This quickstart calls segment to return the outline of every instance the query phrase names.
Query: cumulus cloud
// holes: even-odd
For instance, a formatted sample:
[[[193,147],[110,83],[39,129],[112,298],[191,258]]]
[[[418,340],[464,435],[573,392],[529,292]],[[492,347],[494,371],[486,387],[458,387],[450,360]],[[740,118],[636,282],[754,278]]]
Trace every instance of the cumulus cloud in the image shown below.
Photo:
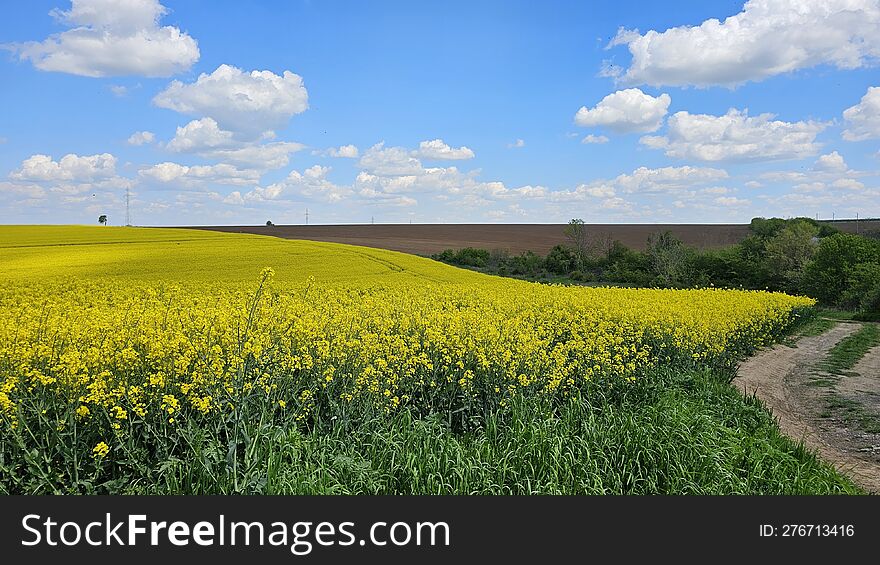
[[[603,144],[608,142],[609,138],[603,135],[598,135],[590,134],[586,136],[581,140],[581,144]]]
[[[233,133],[220,128],[214,119],[208,117],[194,120],[181,127],[177,127],[175,136],[166,146],[170,151],[179,152],[191,152],[227,146],[233,144]]]
[[[416,158],[411,156],[411,152],[401,147],[385,147],[384,142],[379,142],[368,149],[360,159],[358,164],[360,168],[378,175],[408,175],[419,174],[423,169],[421,162]]]
[[[865,188],[865,185],[861,182],[855,179],[849,178],[841,178],[832,182],[831,186],[836,189],[855,190],[860,190]]]
[[[212,165],[187,166],[172,162],[164,162],[139,170],[139,176],[163,183],[176,183],[182,186],[189,186],[201,183],[211,183],[233,185],[252,185],[258,182],[261,175],[259,171],[247,169],[239,169],[229,164],[223,163]]]
[[[703,167],[681,166],[683,167],[666,167],[654,169],[643,167],[636,168],[631,174],[620,174],[614,181],[615,185],[619,187],[625,192],[629,193],[640,192],[651,192],[682,188],[703,183],[719,181],[728,178],[728,173],[722,169]]]
[[[517,139],[512,143],[508,144],[508,148],[521,148],[525,146],[526,145],[524,140],[522,139]]]
[[[156,106],[173,110],[180,113],[213,118],[221,128],[252,137],[266,131],[284,127],[292,116],[304,112],[308,107],[308,94],[301,77],[287,70],[278,75],[270,71],[252,71],[248,73],[238,68],[223,64],[210,74],[201,74],[194,83],[185,83],[176,80],[152,99]]]
[[[354,145],[348,144],[350,145],[344,145],[337,148],[331,148],[327,150],[327,155],[331,157],[338,158],[356,158],[359,156],[359,152],[358,148]]]
[[[72,27],[67,31],[53,35],[41,42],[30,42],[14,45],[14,49],[22,60],[30,60],[38,69],[92,77],[139,75],[150,77],[165,77],[188,70],[200,57],[197,41],[175,26],[160,27],[159,21],[168,11],[156,0],[74,0],[69,11],[52,10],[51,14],[61,23]]]
[[[848,167],[843,157],[836,151],[832,151],[831,153],[819,156],[814,166],[815,170],[836,172],[845,171],[849,168]]]
[[[774,120],[773,114],[762,114],[751,117],[744,111],[732,109],[722,116],[691,114],[685,111],[675,113],[668,120],[668,130],[665,136],[643,136],[640,142],[651,148],[664,150],[667,156],[682,159],[694,159],[702,161],[749,161],[791,159],[798,159],[816,154],[821,149],[815,138],[828,124],[810,121],[788,122]]]
[[[128,145],[138,146],[152,143],[155,139],[154,133],[147,131],[140,131],[133,133],[127,140]]]
[[[849,141],[857,141],[880,138],[880,87],[869,87],[866,93],[861,99],[860,103],[845,110],[842,114],[848,128],[843,133],[843,138]]]
[[[669,95],[664,93],[657,97],[646,94],[637,88],[632,88],[615,92],[606,96],[593,108],[581,107],[575,115],[575,123],[580,126],[587,127],[602,127],[619,134],[638,132],[642,133],[655,131],[659,128],[671,102]]]
[[[749,81],[758,81],[776,75],[827,63],[841,69],[859,68],[875,62],[880,56],[880,4],[874,0],[749,0],[741,12],[724,20],[708,19],[698,26],[674,27],[662,32],[652,30],[642,35],[636,31],[621,29],[609,46],[627,45],[632,57],[630,67],[618,77],[622,83],[678,86],[691,85],[703,87],[716,85],[733,86]]]
[[[62,181],[87,182],[97,179],[113,177],[115,173],[116,159],[112,154],[105,153],[88,156],[79,156],[75,154],[67,154],[57,161],[53,160],[49,155],[36,154],[23,161],[20,168],[9,174],[11,179],[23,181]]]
[[[327,174],[331,171],[331,167],[323,167],[319,165],[315,165],[300,172],[294,170],[283,180],[265,187],[257,187],[243,195],[237,192],[230,194],[226,201],[230,204],[243,204],[255,202],[262,202],[283,199],[309,198],[331,203],[339,202],[353,193],[350,187],[337,185],[327,179]]]
[[[765,181],[791,186],[797,193],[818,193],[841,194],[837,191],[862,191],[866,186],[856,178],[875,175],[872,173],[850,169],[842,155],[835,151],[830,153],[821,155],[809,169],[797,171],[772,171],[761,174],[760,178]]]
[[[419,149],[413,153],[418,157],[435,160],[465,160],[474,158],[475,154],[471,149],[465,146],[457,148],[450,147],[442,139],[435,139],[433,140],[420,142]]]
[[[280,168],[289,164],[289,155],[303,149],[305,145],[294,142],[242,142],[235,139],[233,132],[221,129],[213,118],[203,118],[198,120],[194,120],[182,127],[177,128],[175,137],[165,145],[169,151],[184,153],[194,153],[206,158],[214,159],[254,169],[264,170]]]
[[[289,164],[289,156],[305,148],[303,144],[295,142],[275,142],[262,144],[247,144],[241,147],[226,149],[218,149],[202,152],[203,156],[209,157],[257,169],[275,169],[283,167]]]

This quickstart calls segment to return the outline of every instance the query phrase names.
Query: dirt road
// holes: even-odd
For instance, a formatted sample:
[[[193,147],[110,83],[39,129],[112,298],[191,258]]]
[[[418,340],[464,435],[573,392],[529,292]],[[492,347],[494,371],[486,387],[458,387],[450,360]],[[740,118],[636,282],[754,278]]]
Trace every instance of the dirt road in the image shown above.
[[[823,372],[822,364],[831,348],[844,338],[859,330],[861,323],[840,323],[820,336],[800,338],[794,346],[779,344],[752,357],[742,364],[733,383],[747,395],[756,394],[773,413],[784,433],[796,440],[803,440],[807,447],[818,452],[820,456],[846,474],[858,485],[870,492],[880,493],[880,435],[833,409],[843,406],[867,418],[880,417],[880,346],[870,350],[855,367],[844,375],[829,375]]]

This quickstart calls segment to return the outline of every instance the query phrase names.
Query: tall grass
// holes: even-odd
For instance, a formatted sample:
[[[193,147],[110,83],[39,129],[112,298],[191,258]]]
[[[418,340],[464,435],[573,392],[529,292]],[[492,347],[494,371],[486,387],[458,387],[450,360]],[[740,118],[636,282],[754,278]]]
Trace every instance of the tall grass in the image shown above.
[[[213,494],[218,493],[323,494],[824,494],[860,492],[851,483],[798,444],[781,435],[772,418],[756,398],[745,398],[713,370],[675,370],[666,368],[633,382],[596,382],[561,404],[525,398],[493,413],[475,431],[454,432],[440,415],[418,418],[408,411],[324,430],[307,430],[292,423],[251,417],[211,427],[191,425],[173,430],[164,442],[133,445],[128,456],[107,467],[74,476],[75,469],[55,463],[50,453],[27,452],[25,468],[7,445],[0,454],[0,491],[7,493],[78,493]]]

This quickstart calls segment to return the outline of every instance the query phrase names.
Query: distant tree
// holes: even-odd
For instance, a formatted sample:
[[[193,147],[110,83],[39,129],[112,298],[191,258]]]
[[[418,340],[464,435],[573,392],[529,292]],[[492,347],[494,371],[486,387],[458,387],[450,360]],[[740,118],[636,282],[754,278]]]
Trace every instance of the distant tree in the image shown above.
[[[98,221],[100,224],[105,225],[107,224],[108,220],[108,219],[107,215],[103,214],[99,216]]]
[[[273,222],[269,220],[267,220],[265,225],[268,226],[274,226]]]
[[[564,231],[565,236],[569,239],[581,265],[585,263],[590,254],[588,233],[584,221],[576,218],[569,221]]]
[[[815,254],[818,247],[818,238],[819,228],[811,222],[805,221],[793,221],[768,239],[765,248],[765,259],[768,270],[777,280],[780,287],[790,291],[796,291],[799,286],[806,266]]]
[[[648,247],[646,252],[659,283],[666,287],[677,287],[689,285],[691,272],[690,257],[691,251],[683,242],[668,231],[652,234],[648,240]]]

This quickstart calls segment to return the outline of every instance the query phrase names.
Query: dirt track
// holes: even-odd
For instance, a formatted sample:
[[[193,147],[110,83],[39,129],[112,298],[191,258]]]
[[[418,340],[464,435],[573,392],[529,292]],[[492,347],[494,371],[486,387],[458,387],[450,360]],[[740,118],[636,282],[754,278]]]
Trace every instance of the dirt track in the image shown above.
[[[870,492],[880,493],[880,434],[866,433],[850,423],[828,417],[827,409],[829,392],[840,393],[870,409],[876,408],[876,398],[873,392],[865,389],[865,383],[877,384],[880,376],[875,370],[880,364],[880,347],[869,352],[848,376],[842,377],[829,389],[818,386],[813,378],[823,375],[819,367],[829,350],[842,339],[856,332],[861,325],[857,323],[841,323],[819,336],[800,338],[795,347],[779,344],[752,357],[742,364],[733,383],[747,395],[756,394],[772,412],[777,419],[781,430],[795,440],[803,440],[807,447],[818,452],[820,456],[846,474],[858,485]]]
[[[565,224],[369,224],[365,225],[293,225],[261,226],[191,226],[197,229],[270,235],[290,239],[301,239],[352,244],[424,255],[429,255],[450,248],[474,247],[492,250],[501,249],[514,254],[530,251],[544,255],[555,245],[567,242],[564,232]],[[747,224],[589,224],[585,227],[594,241],[602,241],[608,238],[620,241],[632,249],[643,250],[650,234],[668,230],[687,244],[700,248],[717,248],[737,243],[750,233]],[[858,223],[851,221],[839,221],[832,224],[840,230],[854,233],[880,229],[880,220],[863,220]]]

